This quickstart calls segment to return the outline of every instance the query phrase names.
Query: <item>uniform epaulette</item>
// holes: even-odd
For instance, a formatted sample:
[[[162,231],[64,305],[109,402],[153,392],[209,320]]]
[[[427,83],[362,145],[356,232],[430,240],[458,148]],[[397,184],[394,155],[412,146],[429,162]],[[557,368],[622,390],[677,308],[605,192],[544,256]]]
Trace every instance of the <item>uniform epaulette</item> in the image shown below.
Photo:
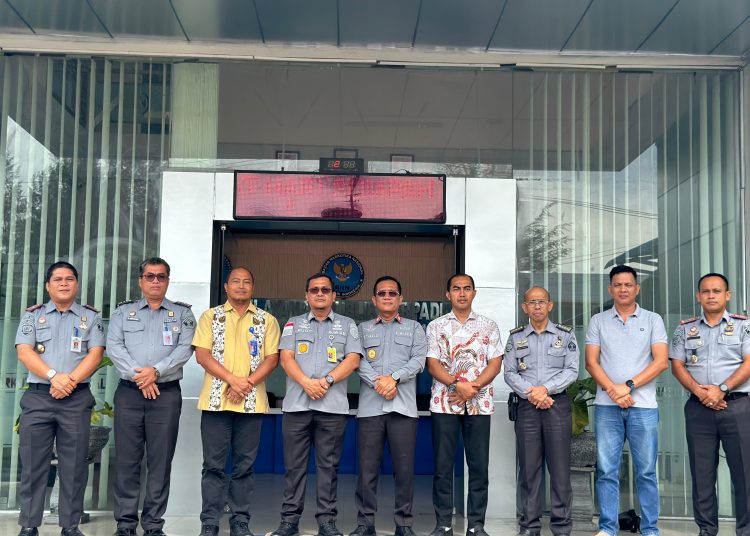
[[[26,310],[26,312],[32,312],[42,307],[44,305],[41,303],[28,307]]]
[[[192,306],[193,305],[184,302],[178,301],[174,301],[173,303],[187,308],[191,308]]]
[[[561,330],[569,333],[573,330],[572,326],[570,326],[562,324],[556,324],[556,327]]]
[[[119,302],[116,307],[118,307],[129,304],[134,303],[135,303],[135,300],[126,300]]]
[[[523,325],[521,325],[517,327],[511,330],[510,329],[510,334],[513,334],[521,332],[527,326]]]
[[[732,318],[742,320],[747,320],[749,317],[745,315],[735,314],[730,314],[729,316]]]
[[[679,321],[679,323],[682,325],[693,322],[699,319],[699,317],[693,317],[691,318]]]
[[[98,314],[101,312],[96,308],[93,306],[88,304],[84,304],[83,307],[88,309]]]

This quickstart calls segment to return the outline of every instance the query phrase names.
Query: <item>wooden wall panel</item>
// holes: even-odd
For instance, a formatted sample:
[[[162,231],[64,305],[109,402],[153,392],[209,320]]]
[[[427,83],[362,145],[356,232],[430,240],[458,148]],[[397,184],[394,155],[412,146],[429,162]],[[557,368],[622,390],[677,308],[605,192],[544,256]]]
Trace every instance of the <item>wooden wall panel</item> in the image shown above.
[[[308,276],[319,271],[327,258],[337,253],[348,253],[359,259],[363,266],[365,274],[365,280],[360,292],[348,299],[363,300],[370,298],[374,281],[382,275],[388,274],[397,277],[402,283],[405,300],[428,300],[439,301],[445,298],[445,282],[454,271],[454,248],[452,238],[434,237],[382,237],[360,236],[258,234],[245,233],[228,233],[224,251],[234,266],[244,265],[252,270],[256,279],[255,298],[304,299],[304,283]]]

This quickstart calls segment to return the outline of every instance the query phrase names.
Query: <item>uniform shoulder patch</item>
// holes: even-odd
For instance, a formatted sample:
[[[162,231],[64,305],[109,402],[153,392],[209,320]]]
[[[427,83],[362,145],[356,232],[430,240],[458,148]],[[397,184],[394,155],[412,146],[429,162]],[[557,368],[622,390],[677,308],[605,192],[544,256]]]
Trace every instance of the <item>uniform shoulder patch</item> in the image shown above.
[[[693,322],[699,319],[699,317],[691,317],[691,318],[683,320],[682,319],[679,323],[682,325]]]
[[[572,326],[570,326],[562,324],[556,324],[556,327],[561,330],[569,333],[573,330]]]
[[[513,334],[521,332],[525,327],[525,325],[521,325],[517,327],[511,330],[510,329],[510,334]]]
[[[43,305],[41,302],[40,304],[36,304],[27,308],[26,311],[27,312],[32,312],[42,307]]]
[[[84,304],[83,307],[88,309],[98,314],[100,313],[100,310],[99,310],[93,306],[88,304]]]
[[[172,302],[174,303],[187,308],[191,308],[192,306],[192,305],[185,302],[177,301]]]
[[[118,307],[129,304],[135,303],[135,300],[125,300],[120,302],[119,302],[116,307]]]
[[[730,314],[729,316],[732,318],[742,320],[747,320],[749,317],[745,315],[735,314]]]

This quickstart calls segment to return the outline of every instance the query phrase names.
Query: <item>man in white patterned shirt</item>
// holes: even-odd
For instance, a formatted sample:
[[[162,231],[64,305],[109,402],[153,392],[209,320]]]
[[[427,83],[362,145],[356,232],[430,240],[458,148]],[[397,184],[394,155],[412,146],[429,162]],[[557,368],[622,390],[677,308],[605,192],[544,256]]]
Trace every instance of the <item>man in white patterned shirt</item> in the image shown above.
[[[483,528],[487,506],[490,420],[494,411],[492,382],[501,369],[503,347],[498,327],[494,321],[473,311],[471,306],[476,293],[473,277],[465,274],[455,274],[448,280],[446,295],[452,306],[451,312],[432,321],[427,328],[428,349],[427,366],[433,378],[430,408],[432,416],[432,433],[435,462],[433,486],[433,499],[436,515],[436,527],[429,536],[452,536],[453,484],[454,464],[458,432],[462,435],[469,474],[467,516],[467,536],[488,536]]]

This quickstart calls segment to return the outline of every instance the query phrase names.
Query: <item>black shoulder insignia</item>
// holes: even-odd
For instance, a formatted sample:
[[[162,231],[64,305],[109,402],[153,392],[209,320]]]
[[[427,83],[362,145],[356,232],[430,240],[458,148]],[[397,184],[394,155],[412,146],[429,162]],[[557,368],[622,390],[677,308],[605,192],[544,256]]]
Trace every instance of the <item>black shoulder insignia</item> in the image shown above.
[[[525,327],[525,325],[521,325],[517,327],[511,330],[510,329],[510,334],[513,334],[521,332]]]
[[[191,308],[192,306],[193,305],[184,302],[178,301],[174,301],[173,303],[187,308]]]
[[[136,300],[126,300],[119,302],[116,307],[118,307],[129,304],[134,303],[135,303]]]
[[[42,307],[44,305],[41,303],[28,307],[26,310],[26,312],[32,312]]]
[[[681,326],[682,325],[687,324],[695,321],[699,319],[699,317],[693,317],[688,319],[682,320],[679,322]]]
[[[561,330],[569,333],[573,330],[572,326],[570,326],[562,324],[556,324],[556,327]]]
[[[747,320],[749,317],[745,315],[735,314],[730,314],[729,316],[732,318],[742,320]]]
[[[88,304],[84,304],[83,307],[88,309],[98,314],[101,312],[96,308],[93,306]]]

